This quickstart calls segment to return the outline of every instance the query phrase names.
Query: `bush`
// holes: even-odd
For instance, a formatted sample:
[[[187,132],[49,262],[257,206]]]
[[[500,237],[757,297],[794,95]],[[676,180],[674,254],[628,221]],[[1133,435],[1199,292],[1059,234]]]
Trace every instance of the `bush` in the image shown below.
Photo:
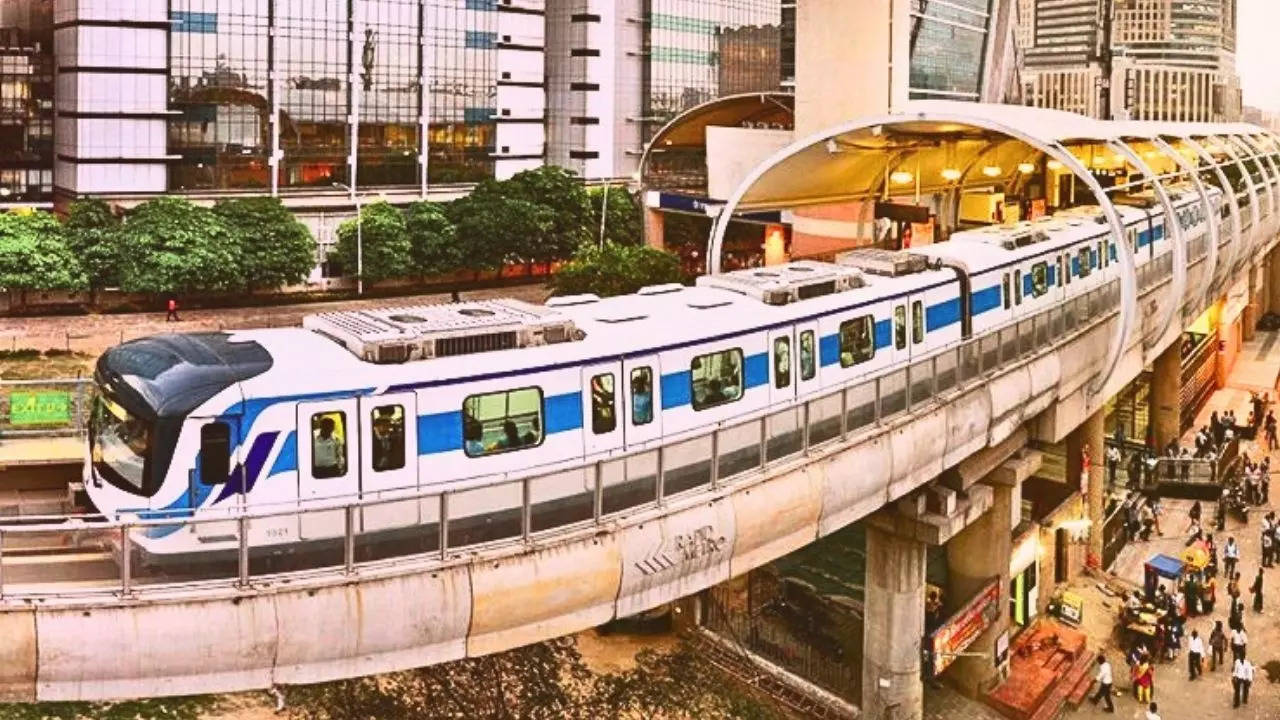
[[[679,258],[674,254],[646,246],[636,246],[605,243],[603,247],[585,246],[553,278],[552,285],[557,295],[592,293],[604,297],[633,293],[645,286],[668,283],[680,283],[686,281]]]

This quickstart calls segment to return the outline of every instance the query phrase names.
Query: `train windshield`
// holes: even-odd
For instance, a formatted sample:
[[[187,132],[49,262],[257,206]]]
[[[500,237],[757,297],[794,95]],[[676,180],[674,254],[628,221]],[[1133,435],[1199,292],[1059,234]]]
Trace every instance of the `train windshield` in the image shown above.
[[[121,489],[139,494],[143,493],[146,477],[147,461],[152,435],[152,424],[134,415],[111,399],[100,394],[96,398],[91,427],[93,468],[102,478]]]

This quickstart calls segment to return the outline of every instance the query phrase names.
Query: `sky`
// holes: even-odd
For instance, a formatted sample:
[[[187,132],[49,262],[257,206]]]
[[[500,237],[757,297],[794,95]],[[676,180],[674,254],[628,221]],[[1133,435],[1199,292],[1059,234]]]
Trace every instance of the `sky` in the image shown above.
[[[1237,64],[1242,84],[1244,104],[1280,112],[1280,49],[1276,42],[1276,31],[1280,26],[1280,0],[1238,0],[1238,37]]]

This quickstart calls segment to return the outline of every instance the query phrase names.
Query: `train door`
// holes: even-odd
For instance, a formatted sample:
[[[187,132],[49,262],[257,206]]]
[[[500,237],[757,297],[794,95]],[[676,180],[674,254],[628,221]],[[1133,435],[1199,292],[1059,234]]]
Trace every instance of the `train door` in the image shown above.
[[[819,328],[817,322],[809,322],[795,326],[795,346],[793,356],[793,373],[798,397],[802,397],[817,391],[821,387],[818,373],[819,357]]]
[[[628,447],[637,446],[662,439],[662,425],[660,397],[660,368],[657,355],[626,359],[622,365],[626,393],[625,412],[621,415],[625,420],[625,436]]]
[[[622,447],[624,434],[622,421],[626,407],[622,397],[620,376],[622,369],[621,363],[611,362],[582,367],[582,387],[584,450],[588,457],[611,452]]]
[[[768,376],[770,405],[776,405],[794,400],[796,391],[796,361],[795,345],[792,328],[788,326],[768,332],[769,375]]]
[[[211,418],[192,418],[186,422],[197,427],[200,445],[196,467],[189,472],[188,494],[189,506],[195,509],[202,507],[215,507],[225,510],[232,510],[243,507],[246,469],[240,456],[238,419],[234,417],[215,417]],[[222,522],[200,522],[193,526],[197,537],[206,542],[237,537],[237,525],[235,519]],[[258,460],[259,467],[265,457]],[[252,468],[255,473],[260,468]]]
[[[306,505],[341,504],[358,499],[360,459],[358,401],[354,398],[297,404],[299,501],[305,509]],[[344,511],[339,509],[330,511],[314,511],[300,515],[299,531],[301,539],[343,536],[345,526]]]
[[[416,395],[411,392],[359,398],[359,469],[361,498],[366,501],[411,496],[416,492],[418,480],[416,414]],[[379,503],[361,509],[363,531],[415,526],[419,521],[417,500],[404,501]]]

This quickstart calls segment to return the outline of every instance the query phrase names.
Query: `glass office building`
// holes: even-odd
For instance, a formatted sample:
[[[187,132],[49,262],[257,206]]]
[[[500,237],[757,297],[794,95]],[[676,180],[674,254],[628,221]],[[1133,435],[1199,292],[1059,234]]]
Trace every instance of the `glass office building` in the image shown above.
[[[423,4],[415,0],[172,0],[171,7],[169,102],[182,115],[169,123],[169,152],[182,156],[171,167],[169,186],[173,190],[269,188],[273,150],[278,152],[278,181],[281,188],[327,187],[336,182],[349,182],[353,126],[349,119],[355,114],[356,176],[361,186],[408,185],[419,183],[424,130],[429,148],[428,163],[430,182],[473,181],[493,175],[497,105],[498,5],[492,0]],[[422,80],[428,89],[425,107]]]
[[[2,0],[0,4],[0,203],[45,203],[52,199],[54,103],[53,62],[53,0]]]
[[[648,140],[663,124],[684,110],[724,95],[744,92],[777,90],[782,86],[781,51],[782,4],[777,0],[650,0],[647,17],[646,60],[642,69],[645,91],[643,97],[644,140]]]
[[[951,0],[945,3],[930,2],[926,0],[911,0],[909,96],[914,99],[980,100],[993,0]]]

